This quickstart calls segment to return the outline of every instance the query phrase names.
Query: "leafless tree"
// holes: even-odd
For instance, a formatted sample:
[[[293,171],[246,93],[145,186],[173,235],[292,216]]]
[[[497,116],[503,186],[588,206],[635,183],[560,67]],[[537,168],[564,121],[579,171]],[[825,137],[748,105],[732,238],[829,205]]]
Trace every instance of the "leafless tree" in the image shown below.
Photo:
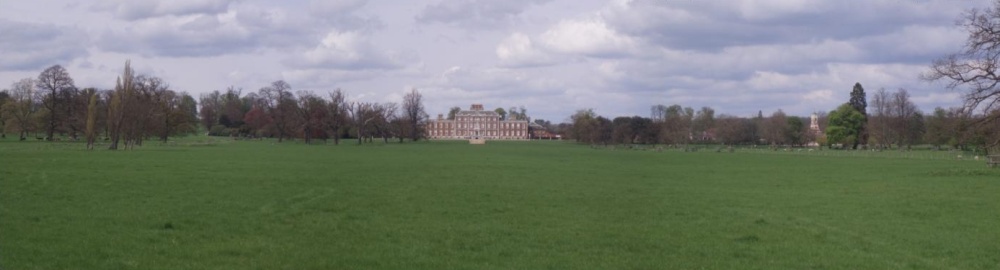
[[[357,133],[358,144],[362,144],[364,142],[364,138],[369,134],[365,133],[367,129],[377,117],[374,113],[375,109],[375,104],[366,102],[350,102],[347,108],[351,118],[351,121]]]
[[[769,117],[764,120],[762,130],[763,137],[768,143],[774,147],[788,143],[786,139],[787,138],[786,133],[788,123],[786,114],[782,111],[778,110]]]
[[[401,134],[393,134],[394,128],[392,123],[398,120],[397,110],[399,106],[395,103],[375,103],[371,115],[373,116],[372,127],[374,130],[374,134],[382,138],[384,143],[388,143],[388,138],[395,136],[404,136]]]
[[[732,145],[743,143],[752,142],[753,140],[751,136],[751,129],[753,124],[750,119],[727,115],[720,115],[715,121],[717,139],[723,144]]]
[[[968,34],[965,46],[961,51],[947,55],[933,62],[929,71],[923,74],[923,78],[934,81],[942,80],[946,82],[949,89],[965,88],[965,112],[982,112],[988,117],[982,117],[977,125],[985,125],[994,121],[1000,114],[991,113],[1000,109],[1000,55],[1000,22],[1000,0],[995,0],[989,8],[975,8],[966,11],[958,22],[959,26],[963,28]],[[992,136],[990,144],[995,145],[1000,143],[1000,136]]]
[[[201,123],[207,132],[211,132],[212,128],[218,123],[219,115],[222,110],[221,94],[218,90],[201,95],[199,104],[200,106],[199,114]]]
[[[324,126],[326,129],[328,134],[333,137],[335,145],[339,144],[340,138],[340,130],[344,127],[349,113],[348,105],[345,100],[346,98],[345,94],[339,88],[329,94],[330,99],[327,103],[326,110],[326,116],[324,119]]]
[[[295,98],[291,92],[291,86],[283,80],[273,82],[270,86],[260,89],[259,93],[265,106],[265,110],[271,119],[274,130],[278,136],[278,141],[282,142],[284,138],[290,134],[290,128],[294,126],[295,114],[297,107]]]
[[[8,131],[17,132],[20,140],[26,140],[28,132],[34,131],[35,123],[34,117],[38,108],[36,100],[35,89],[36,81],[31,78],[24,78],[12,84],[11,88],[8,93],[10,99],[0,107],[4,112],[5,117],[10,121],[4,126]]]
[[[427,119],[427,115],[422,102],[422,94],[415,89],[412,89],[411,92],[406,94],[403,99],[402,123],[406,125],[405,134],[400,134],[400,137],[408,137],[413,141],[417,141],[425,135],[424,126]]]
[[[44,70],[38,77],[36,85],[39,90],[36,94],[41,95],[38,99],[42,101],[42,104],[48,115],[46,123],[46,140],[53,140],[55,131],[59,124],[59,119],[60,111],[63,101],[59,94],[60,92],[69,90],[75,88],[73,80],[68,73],[65,68],[59,65],[54,65]]]
[[[305,143],[310,143],[315,136],[321,135],[325,135],[324,124],[326,117],[327,102],[320,97],[309,91],[299,91],[298,98],[298,103],[297,110],[299,118],[297,122],[299,126],[299,130]]]
[[[695,115],[692,121],[692,131],[694,139],[701,141],[711,139],[710,134],[714,127],[715,113],[714,109],[706,106],[701,108]]]
[[[672,105],[668,107],[656,106],[652,107],[654,111],[652,119],[660,121],[655,123],[660,126],[661,131],[659,132],[660,138],[660,142],[666,144],[684,144],[689,143],[693,136],[692,131],[692,123],[695,113],[693,109],[689,107],[682,107],[679,105]]]
[[[225,92],[220,95],[220,101],[222,108],[219,123],[231,129],[236,130],[241,129],[243,125],[243,121],[246,110],[244,108],[244,101],[242,97],[242,89],[231,86],[230,85]]]
[[[873,94],[871,103],[872,107],[867,123],[870,137],[869,143],[875,142],[877,148],[886,148],[892,144],[891,139],[894,136],[891,134],[890,121],[890,114],[891,110],[890,106],[891,98],[889,93],[883,88],[878,90]]]
[[[920,136],[920,130],[916,128],[923,123],[922,119],[915,121],[914,118],[922,114],[916,106],[910,99],[910,96],[905,89],[900,89],[895,93],[893,93],[890,101],[891,115],[890,125],[895,136],[895,141],[900,150],[904,145],[908,146],[913,144]]]

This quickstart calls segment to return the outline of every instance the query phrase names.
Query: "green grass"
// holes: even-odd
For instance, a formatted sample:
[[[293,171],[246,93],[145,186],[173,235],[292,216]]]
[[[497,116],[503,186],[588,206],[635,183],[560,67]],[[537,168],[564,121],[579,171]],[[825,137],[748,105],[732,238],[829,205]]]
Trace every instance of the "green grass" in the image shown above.
[[[85,151],[82,144],[0,141],[0,269],[493,269],[1000,269],[1000,170],[988,170],[981,161],[890,156],[850,156],[801,153],[641,151],[598,149],[561,142],[493,142],[477,147],[460,142],[429,142],[381,145],[304,145],[298,142],[242,141],[196,137],[166,144],[150,143],[134,151]]]

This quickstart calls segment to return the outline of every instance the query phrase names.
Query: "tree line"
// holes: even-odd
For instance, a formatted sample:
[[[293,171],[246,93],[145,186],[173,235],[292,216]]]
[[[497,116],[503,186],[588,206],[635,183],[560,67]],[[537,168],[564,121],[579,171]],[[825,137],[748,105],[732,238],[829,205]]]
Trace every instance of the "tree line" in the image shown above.
[[[564,135],[580,143],[605,145],[614,144],[661,144],[674,145],[697,144],[747,145],[768,145],[774,147],[790,147],[812,145],[821,145],[833,148],[845,148],[908,149],[917,144],[929,144],[939,149],[947,147],[966,150],[973,146],[985,146],[995,142],[1000,132],[1000,125],[979,125],[994,116],[983,113],[974,113],[962,107],[950,108],[935,108],[931,115],[926,115],[911,101],[909,93],[903,88],[892,93],[880,88],[872,98],[872,110],[868,111],[867,97],[861,84],[857,83],[852,90],[848,101],[829,113],[816,112],[818,129],[811,128],[811,117],[789,116],[779,109],[766,117],[761,111],[754,117],[741,117],[723,114],[715,117],[715,110],[707,106],[695,111],[692,107],[653,105],[649,117],[635,116],[610,119],[596,114],[593,109],[579,110],[570,117],[571,122],[564,129]]]
[[[115,89],[101,90],[94,88],[78,88],[65,68],[59,65],[52,66],[41,72],[37,78],[25,78],[13,83],[9,89],[0,92],[0,126],[3,132],[0,136],[6,137],[7,132],[16,134],[20,140],[28,140],[32,134],[38,140],[61,140],[55,135],[63,135],[72,140],[86,139],[91,149],[99,137],[109,142],[109,148],[117,150],[119,146],[130,148],[141,144],[148,139],[166,140],[170,136],[192,133],[196,130],[197,102],[188,93],[173,91],[164,80],[155,76],[135,75],[126,62],[126,73],[118,79]]]
[[[335,144],[339,144],[341,138],[357,138],[359,144],[380,138],[387,143],[390,138],[415,140],[424,139],[424,125],[428,117],[423,106],[422,96],[415,88],[405,95],[401,104],[354,101],[348,101],[346,92],[338,89],[323,97],[307,90],[293,93],[293,88],[285,81],[276,81],[254,92],[243,94],[242,89],[228,88],[225,92],[215,91],[200,96],[200,101],[186,93],[172,90],[166,80],[153,76],[135,74],[128,60],[113,89],[77,88],[66,69],[58,65],[46,69],[36,78],[25,78],[13,83],[10,88],[0,92],[0,136],[5,137],[9,131],[23,141],[34,135],[37,140],[61,140],[60,135],[74,141],[86,138],[88,149],[92,149],[98,140],[106,141],[109,149],[131,149],[150,139],[154,139],[166,142],[169,137],[197,133],[200,127],[210,135],[240,138],[275,138],[279,141],[295,138],[306,141],[333,139]]]
[[[610,119],[599,115],[592,109],[579,110],[570,117],[571,123],[564,129],[564,135],[581,143],[606,145],[611,144],[661,144],[674,145],[699,144],[751,145],[760,144],[783,145],[805,145],[812,141],[814,137],[807,124],[809,120],[801,117],[787,116],[783,111],[779,110],[766,117],[760,111],[756,117],[747,118],[724,114],[716,116],[715,110],[709,107],[703,107],[699,110],[674,104],[670,106],[656,105],[651,107],[650,117],[635,116]]]
[[[346,93],[338,88],[324,97],[311,91],[299,91],[293,95],[292,87],[286,81],[280,80],[261,88],[256,92],[243,93],[242,89],[231,87],[223,92],[217,90],[200,96],[199,122],[209,135],[242,138],[276,138],[280,142],[287,139],[299,138],[308,143],[318,140],[333,140],[335,144],[339,144],[341,139],[353,137],[357,139],[359,144],[372,141],[378,138],[386,142],[393,138],[402,142],[406,139],[416,141],[425,137],[425,124],[428,117],[423,106],[423,97],[415,88],[403,97],[402,104],[355,101],[348,101]]]

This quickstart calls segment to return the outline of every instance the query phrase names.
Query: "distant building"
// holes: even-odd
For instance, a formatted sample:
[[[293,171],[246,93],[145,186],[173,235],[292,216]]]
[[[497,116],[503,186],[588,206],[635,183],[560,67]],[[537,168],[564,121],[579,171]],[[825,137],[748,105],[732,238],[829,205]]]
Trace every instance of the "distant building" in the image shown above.
[[[482,104],[473,104],[469,110],[465,110],[458,112],[453,120],[445,119],[440,113],[436,119],[429,121],[426,129],[428,138],[433,139],[446,140],[451,139],[455,140],[476,139],[501,140],[525,140],[529,139],[528,127],[528,121],[522,120],[502,120],[499,114],[494,111],[489,111],[484,109]]]
[[[529,128],[531,136],[531,139],[542,140],[560,140],[562,135],[555,134],[550,132],[543,126],[536,123],[530,123]]]

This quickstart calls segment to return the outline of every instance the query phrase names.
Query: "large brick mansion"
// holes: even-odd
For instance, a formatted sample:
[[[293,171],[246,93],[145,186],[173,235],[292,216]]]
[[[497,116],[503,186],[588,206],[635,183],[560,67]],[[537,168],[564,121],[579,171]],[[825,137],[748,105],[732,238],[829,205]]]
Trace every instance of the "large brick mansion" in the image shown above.
[[[437,119],[429,121],[427,128],[427,137],[431,139],[454,139],[458,140],[471,139],[510,140],[525,140],[529,139],[528,129],[529,121],[521,120],[502,120],[499,114],[494,111],[484,110],[482,104],[473,104],[469,110],[464,110],[457,113],[453,120],[449,119],[444,119],[442,115],[438,115]]]

